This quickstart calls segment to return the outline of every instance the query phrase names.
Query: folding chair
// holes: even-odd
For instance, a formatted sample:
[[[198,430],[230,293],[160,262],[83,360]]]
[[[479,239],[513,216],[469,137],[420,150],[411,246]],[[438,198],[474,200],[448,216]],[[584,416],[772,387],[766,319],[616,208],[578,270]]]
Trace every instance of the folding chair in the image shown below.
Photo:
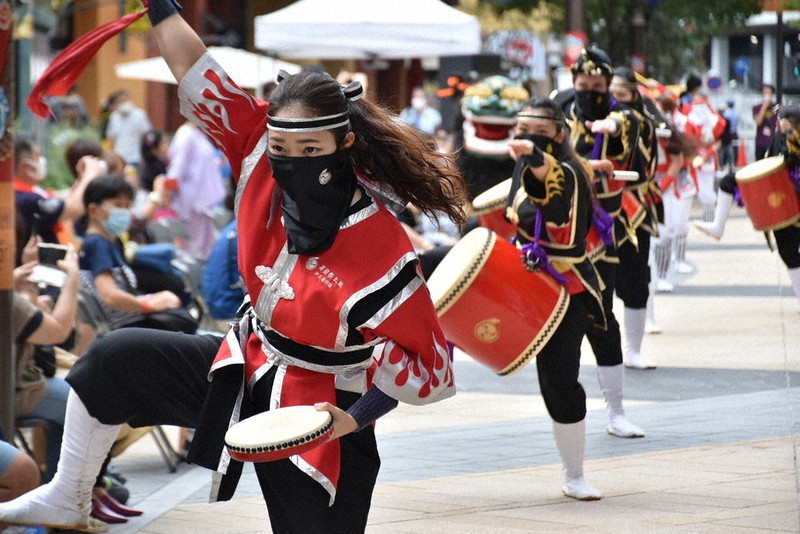
[[[199,326],[198,333],[206,333],[224,335],[228,329],[227,321],[223,320],[221,321],[214,318],[208,305],[203,296],[200,286],[204,270],[206,266],[206,260],[193,257],[185,253],[179,252],[178,257],[172,261],[172,265],[180,272],[185,286],[190,295],[195,306],[198,317]]]
[[[33,417],[23,417],[16,418],[15,424],[16,428],[15,432],[14,441],[18,447],[25,451],[30,457],[34,459],[41,473],[44,474],[46,466],[46,461],[44,449],[46,446],[44,432],[47,432],[48,424],[46,420]]]

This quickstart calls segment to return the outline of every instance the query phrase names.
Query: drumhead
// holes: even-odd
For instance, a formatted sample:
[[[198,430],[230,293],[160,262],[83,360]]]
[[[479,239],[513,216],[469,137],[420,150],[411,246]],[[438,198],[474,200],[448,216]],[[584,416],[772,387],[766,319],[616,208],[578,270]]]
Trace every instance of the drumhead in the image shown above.
[[[333,429],[333,420],[330,412],[317,410],[312,406],[292,406],[268,411],[248,418],[234,425],[226,432],[225,442],[232,457],[246,461],[258,460],[261,454],[285,452],[281,457],[286,457],[297,452],[298,448],[308,449],[307,445],[320,439],[320,445]],[[277,459],[274,454],[268,459]]]
[[[476,215],[481,215],[486,213],[504,207],[511,189],[512,178],[508,178],[476,196],[472,203],[473,205],[473,213]]]
[[[445,256],[428,279],[427,283],[437,314],[441,316],[458,298],[470,285],[488,259],[497,237],[493,231],[483,227],[477,227],[462,237]]]
[[[735,178],[737,182],[743,182],[756,180],[773,173],[784,165],[784,157],[782,155],[765,158],[747,165],[739,170],[735,174]]]

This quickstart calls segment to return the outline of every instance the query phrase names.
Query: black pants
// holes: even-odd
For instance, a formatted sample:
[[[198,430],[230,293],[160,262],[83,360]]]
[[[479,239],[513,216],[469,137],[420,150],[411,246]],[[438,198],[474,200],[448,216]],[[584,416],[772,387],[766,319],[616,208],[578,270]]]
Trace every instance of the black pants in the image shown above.
[[[617,268],[615,283],[615,290],[618,297],[622,300],[626,307],[634,309],[642,309],[646,308],[649,291],[651,272],[648,264],[651,234],[641,227],[636,230],[638,247],[633,245],[629,240],[618,248],[619,264]]]
[[[105,424],[128,423],[135,427],[165,424],[193,428],[200,424],[199,417],[209,386],[207,374],[221,341],[218,336],[201,336],[161,331],[128,328],[115,331],[98,339],[70,372],[67,379],[92,415]],[[368,428],[341,439],[342,463],[335,505],[329,507],[329,495],[320,485],[304,474],[288,460],[255,464],[255,468],[268,509],[273,531],[279,533],[348,533],[364,532],[372,494],[380,463],[373,428]],[[337,398],[344,408],[356,400],[357,395],[337,391]]]
[[[585,299],[589,298],[586,293],[572,295],[564,318],[553,335],[537,356],[536,361],[540,390],[550,417],[558,423],[569,424],[583,421],[586,413],[586,397],[584,389],[578,380],[580,367],[581,345],[587,326],[587,305]]]
[[[800,227],[794,225],[778,230],[774,230],[773,233],[780,257],[788,269],[792,269],[800,267]]]
[[[599,275],[605,285],[601,295],[607,326],[605,331],[590,323],[587,329],[587,338],[591,346],[598,365],[603,366],[611,366],[621,364],[623,360],[620,331],[620,326],[613,312],[613,300],[617,269],[618,265],[611,262],[599,261],[596,266]]]

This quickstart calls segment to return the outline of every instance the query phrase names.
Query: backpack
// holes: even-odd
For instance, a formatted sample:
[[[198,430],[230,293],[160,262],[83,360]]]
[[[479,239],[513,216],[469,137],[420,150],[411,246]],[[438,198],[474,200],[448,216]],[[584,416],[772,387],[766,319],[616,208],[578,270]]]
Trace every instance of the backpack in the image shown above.
[[[202,295],[213,318],[218,319],[228,319],[236,316],[236,313],[244,298],[243,284],[238,269],[237,239],[236,221],[234,220],[221,231],[220,236],[210,255],[204,271],[201,286]]]

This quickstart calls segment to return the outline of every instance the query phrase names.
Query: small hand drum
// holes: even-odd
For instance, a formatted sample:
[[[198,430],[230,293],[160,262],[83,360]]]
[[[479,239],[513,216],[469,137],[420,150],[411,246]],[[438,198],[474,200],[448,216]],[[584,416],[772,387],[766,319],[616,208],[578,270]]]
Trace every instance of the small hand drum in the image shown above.
[[[225,436],[225,443],[229,453],[233,459],[245,462],[266,462],[278,460],[312,449],[327,442],[333,432],[333,418],[329,412],[316,410],[313,406],[291,406],[261,413],[243,420],[229,428]]]

